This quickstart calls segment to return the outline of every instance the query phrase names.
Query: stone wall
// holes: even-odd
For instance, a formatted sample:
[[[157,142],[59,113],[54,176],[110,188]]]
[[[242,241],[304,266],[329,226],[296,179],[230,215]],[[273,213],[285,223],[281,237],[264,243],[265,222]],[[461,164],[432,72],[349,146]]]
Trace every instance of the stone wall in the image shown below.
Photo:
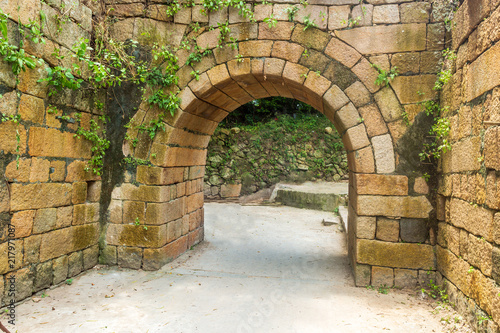
[[[340,133],[347,152],[350,181],[349,253],[358,285],[416,286],[417,282],[435,271],[433,216],[429,190],[423,178],[418,153],[430,125],[418,102],[437,98],[433,88],[445,39],[444,1],[394,1],[390,4],[375,0],[366,1],[360,5],[358,0],[314,1],[304,9],[297,1],[298,11],[291,21],[286,12],[292,3],[249,4],[255,12],[255,22],[240,16],[237,9],[223,8],[206,16],[200,13],[201,5],[183,8],[171,19],[162,16],[146,17],[157,13],[141,3],[111,5],[117,18],[111,30],[118,39],[134,38],[145,44],[162,43],[179,46],[183,40],[207,52],[199,63],[185,64],[192,50],[179,49],[179,95],[182,100],[179,112],[164,121],[168,124],[166,133],[135,148],[127,142],[124,147],[125,154],[149,160],[153,166],[142,166],[113,191],[113,205],[123,218],[111,222],[107,235],[108,245],[118,250],[118,261],[127,262],[132,256],[136,266],[154,270],[202,238],[202,222],[198,215],[203,206],[203,173],[208,142],[219,122],[230,112],[254,99],[276,96],[294,98],[309,104],[328,117]],[[375,64],[385,71],[398,66],[401,74],[389,85],[375,85],[379,72],[370,65]],[[139,242],[130,221],[144,216],[152,242]],[[146,124],[159,111],[143,103],[133,119],[135,125]],[[224,38],[219,38],[224,21],[230,30]],[[316,21],[317,28],[306,25],[306,18]],[[132,128],[128,133],[133,139],[138,133]],[[186,215],[195,222],[188,227]],[[405,123],[404,114],[408,116],[409,127]]]
[[[453,21],[451,48],[456,52],[455,73],[443,92],[442,103],[449,107],[449,118],[451,122],[450,138],[453,149],[442,157],[437,203],[439,224],[438,241],[436,248],[439,271],[447,282],[451,300],[466,317],[482,331],[497,332],[500,321],[500,171],[500,43],[500,12],[499,1],[466,0],[457,12]],[[480,318],[488,318],[479,325]]]
[[[11,237],[4,230],[1,246],[7,248],[6,238],[12,238],[16,248],[16,264],[11,268],[2,261],[3,273],[15,272],[18,277],[19,299],[29,296],[32,292],[61,281],[96,264],[98,251],[102,263],[152,270],[159,268],[203,239],[203,182],[208,142],[219,122],[230,112],[251,100],[273,96],[293,98],[309,104],[328,117],[341,135],[347,154],[350,182],[349,253],[358,285],[412,286],[435,270],[433,209],[418,158],[419,145],[430,127],[418,103],[437,97],[433,88],[445,39],[444,1],[392,1],[368,0],[360,4],[358,0],[313,1],[305,9],[296,1],[298,11],[291,21],[285,11],[292,5],[282,3],[252,4],[256,22],[240,16],[237,9],[226,7],[203,16],[201,2],[180,9],[173,18],[165,15],[166,4],[149,1],[113,1],[77,3],[74,10],[64,1],[67,17],[62,29],[57,17],[58,0],[51,5],[32,0],[1,2],[1,8],[12,15],[11,27],[16,28],[14,18],[39,20],[37,13],[41,10],[48,16],[43,29],[47,36],[47,44],[27,45],[26,50],[53,66],[60,62],[52,54],[54,45],[63,54],[70,54],[69,47],[80,38],[92,35],[90,15],[97,19],[107,12],[111,16],[110,37],[121,40],[136,39],[146,49],[156,43],[174,48],[179,61],[178,84],[170,89],[179,92],[181,102],[176,112],[163,118],[165,129],[152,138],[138,127],[158,118],[162,110],[142,99],[141,90],[128,86],[115,87],[106,93],[89,94],[85,88],[65,91],[56,99],[47,96],[47,86],[36,81],[45,76],[44,65],[21,73],[17,82],[6,67],[1,70],[3,114],[21,116],[20,123],[5,121],[0,124],[1,165],[6,179],[0,187],[2,223],[15,225],[17,234]],[[73,137],[77,127],[88,128],[91,120],[104,112],[109,118],[106,135],[111,142],[101,178],[84,171],[85,163],[91,155],[89,142]],[[370,65],[375,64],[385,71],[398,66],[401,74],[389,85],[375,85],[379,72]],[[190,65],[185,63],[190,54],[183,42],[206,51],[201,61]],[[124,169],[121,163],[124,156],[149,163]],[[457,143],[465,148],[475,147],[477,139]],[[228,35],[221,39],[221,22],[227,22]],[[61,110],[56,114],[47,108],[49,103]],[[307,26],[307,20],[315,20],[317,27]],[[487,76],[484,86],[491,85],[492,76]],[[485,68],[488,58],[476,67]],[[471,88],[467,92],[473,96],[477,91]],[[134,126],[123,127],[131,119]],[[404,113],[410,125],[406,127]],[[18,169],[16,156],[20,156]]]
[[[59,283],[96,265],[98,261],[98,241],[100,230],[100,206],[101,178],[84,171],[86,161],[91,157],[91,145],[86,141],[73,137],[78,124],[74,120],[75,113],[81,113],[81,125],[88,127],[89,121],[96,113],[92,104],[96,97],[89,95],[83,90],[65,95],[56,101],[48,96],[47,84],[36,82],[46,76],[45,66],[56,66],[59,62],[52,53],[57,49],[62,54],[70,54],[69,48],[78,37],[89,37],[92,29],[92,11],[86,6],[77,2],[68,5],[68,20],[60,33],[55,27],[55,9],[37,0],[24,1],[0,1],[0,8],[10,16],[8,24],[10,42],[18,47],[22,40],[26,52],[43,60],[34,70],[22,71],[17,77],[6,62],[0,62],[0,111],[5,116],[19,116],[21,121],[3,120],[0,124],[0,219],[1,226],[0,241],[0,299],[2,304],[23,299],[40,290]],[[41,25],[46,38],[46,44],[36,44],[18,33],[18,21],[26,25],[31,21]],[[15,297],[8,296],[11,286],[8,280],[15,275]],[[50,102],[60,108],[56,114],[48,107]],[[47,21],[40,21],[40,11],[46,12]],[[64,121],[62,112],[69,117]]]
[[[213,134],[208,147],[206,171],[204,179],[204,197],[210,199],[233,198],[254,193],[258,191],[272,186],[280,182],[291,183],[320,180],[332,182],[348,179],[347,157],[338,134],[330,127],[324,127],[330,122],[321,115],[316,115],[302,119],[295,119],[293,128],[289,127],[288,121],[294,122],[293,117],[285,116],[279,118],[288,120],[279,122],[278,118],[267,123],[261,123],[254,126],[245,126],[230,129],[220,128]]]

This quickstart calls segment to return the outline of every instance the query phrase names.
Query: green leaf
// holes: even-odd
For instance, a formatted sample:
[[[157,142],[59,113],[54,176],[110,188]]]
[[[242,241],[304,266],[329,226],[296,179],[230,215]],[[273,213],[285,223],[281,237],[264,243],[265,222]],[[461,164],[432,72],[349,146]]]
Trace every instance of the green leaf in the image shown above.
[[[0,24],[0,29],[2,33],[4,39],[7,40],[8,40],[8,37],[7,32],[8,34],[7,22],[5,21],[1,21]]]

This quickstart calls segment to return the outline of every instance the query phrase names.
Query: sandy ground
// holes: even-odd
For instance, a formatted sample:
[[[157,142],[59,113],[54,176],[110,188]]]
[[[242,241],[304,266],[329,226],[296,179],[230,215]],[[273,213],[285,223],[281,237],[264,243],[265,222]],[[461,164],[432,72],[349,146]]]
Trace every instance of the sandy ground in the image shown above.
[[[47,290],[17,306],[17,325],[8,327],[13,332],[49,333],[56,332],[201,332],[205,333],[218,332],[387,332],[467,332],[463,329],[453,331],[454,320],[459,316],[452,312],[434,311],[435,304],[423,299],[420,292],[389,290],[387,295],[371,289],[355,288],[347,259],[345,235],[337,226],[322,226],[321,220],[334,218],[332,213],[306,210],[287,207],[265,207],[210,203],[205,205],[206,241],[157,272],[135,271],[113,267],[97,267],[75,278],[71,285],[63,285]],[[445,325],[440,321],[449,318],[452,323]]]

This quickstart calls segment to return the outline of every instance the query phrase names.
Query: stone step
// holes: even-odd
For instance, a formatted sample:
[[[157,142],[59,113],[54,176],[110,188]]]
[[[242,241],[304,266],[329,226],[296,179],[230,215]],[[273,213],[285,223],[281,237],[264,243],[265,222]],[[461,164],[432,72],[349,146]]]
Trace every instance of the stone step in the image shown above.
[[[332,212],[337,210],[340,205],[347,205],[348,183],[320,182],[307,182],[301,185],[283,184],[277,184],[271,196],[270,201],[278,202],[284,205],[300,208],[328,211]]]

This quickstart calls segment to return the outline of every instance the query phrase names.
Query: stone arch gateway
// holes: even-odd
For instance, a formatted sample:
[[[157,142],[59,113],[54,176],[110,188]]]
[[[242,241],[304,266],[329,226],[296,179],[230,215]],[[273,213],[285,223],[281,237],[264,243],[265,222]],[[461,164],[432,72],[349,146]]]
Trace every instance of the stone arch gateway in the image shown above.
[[[347,151],[350,174],[349,237],[349,254],[357,285],[386,285],[412,286],[423,272],[436,269],[432,234],[428,222],[432,208],[422,173],[409,166],[403,147],[397,145],[407,130],[402,118],[403,112],[418,114],[418,102],[436,97],[432,90],[436,75],[428,67],[444,43],[443,23],[431,23],[428,7],[423,18],[405,17],[402,11],[396,22],[382,21],[375,23],[375,12],[396,10],[403,11],[426,3],[411,3],[403,5],[368,6],[372,20],[352,29],[334,30],[337,10],[356,10],[356,6],[336,6],[310,5],[298,15],[296,22],[290,22],[284,12],[288,4],[255,5],[256,23],[251,23],[227,9],[212,13],[206,18],[210,23],[228,21],[230,31],[222,44],[219,40],[220,28],[195,33],[197,46],[210,52],[194,66],[183,65],[179,70],[180,110],[167,121],[167,131],[135,148],[125,142],[124,153],[150,160],[154,166],[137,166],[137,172],[113,190],[103,252],[123,266],[150,270],[159,268],[203,239],[203,180],[206,151],[210,136],[223,118],[238,107],[252,100],[272,96],[294,98],[311,105],[329,118],[342,136]],[[181,10],[174,18],[174,23],[137,18],[118,21],[120,38],[140,38],[135,27],[144,26],[153,30],[166,29],[165,36],[176,36],[177,46],[181,40],[180,30],[192,37],[183,23],[191,23],[196,14],[196,7]],[[376,64],[387,70],[398,63],[404,73],[388,86],[374,84],[379,73],[370,64]],[[148,107],[143,103],[133,118],[133,123],[139,125],[153,119],[159,110]],[[301,23],[308,14],[316,18],[320,28],[308,28]],[[277,18],[276,27],[271,27],[263,20],[271,14]],[[185,63],[189,52],[182,50],[177,53],[180,65]],[[137,218],[147,224],[147,229],[138,228],[131,223]],[[320,14],[330,12],[326,23]],[[137,135],[133,128],[128,130],[131,137]],[[135,28],[126,28],[127,22]]]

